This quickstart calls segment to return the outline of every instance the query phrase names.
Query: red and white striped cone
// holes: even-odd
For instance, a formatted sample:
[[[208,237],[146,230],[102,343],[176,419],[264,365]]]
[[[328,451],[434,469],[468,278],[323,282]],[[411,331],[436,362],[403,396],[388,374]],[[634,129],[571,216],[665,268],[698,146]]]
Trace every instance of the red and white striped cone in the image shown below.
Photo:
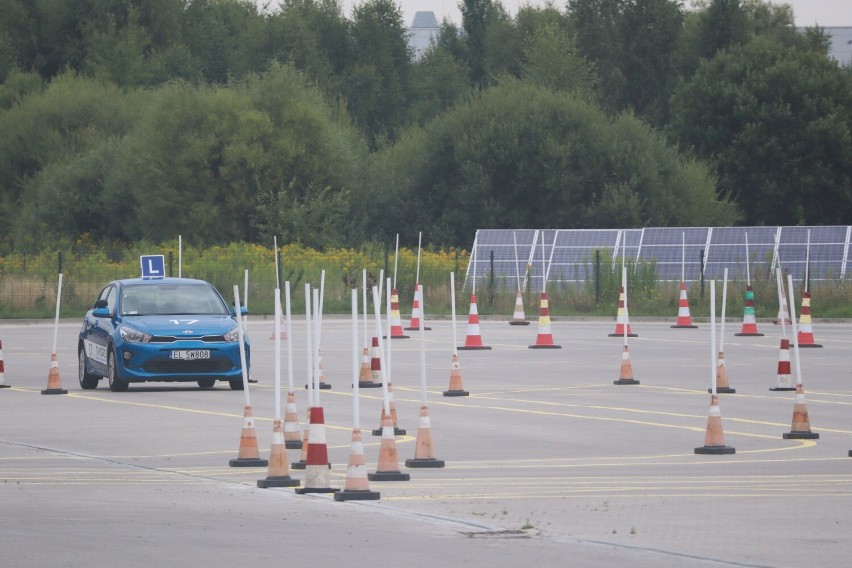
[[[522,326],[530,325],[530,322],[526,320],[525,311],[524,313],[523,296],[521,290],[519,289],[516,294],[515,306],[514,308],[513,319],[509,321],[509,325]]]
[[[404,329],[407,330],[419,330],[421,325],[420,320],[421,316],[422,294],[422,290],[421,286],[418,282],[415,286],[415,290],[410,321],[409,326]],[[431,327],[423,327],[424,330],[431,330]]]
[[[783,439],[819,439],[819,434],[811,431],[809,420],[809,416],[802,382],[796,385],[796,394],[792,419],[791,431],[783,434]]]
[[[280,420],[274,420],[272,442],[269,458],[269,465],[266,479],[261,480],[257,480],[257,487],[261,488],[278,487],[294,487],[300,484],[299,480],[293,478],[289,475],[282,423]]]
[[[62,389],[60,375],[58,367],[58,360],[57,356],[54,352],[51,356],[50,368],[49,372],[47,388],[41,391],[41,394],[45,395],[60,394],[67,394],[68,390]]]
[[[463,389],[462,378],[460,368],[460,363],[458,355],[454,353],[452,357],[451,370],[448,390],[443,392],[443,396],[449,397],[464,396],[469,396],[469,392]]]
[[[756,322],[754,299],[754,293],[751,285],[748,285],[745,293],[745,300],[744,313],[741,332],[735,334],[735,336],[763,336],[764,334],[758,332]]]
[[[400,472],[398,462],[398,456],[395,438],[394,437],[394,428],[393,423],[390,417],[384,417],[382,424],[382,436],[376,472],[367,474],[370,481],[406,481],[410,480],[410,474]]]
[[[393,339],[409,338],[410,336],[404,334],[402,327],[399,306],[398,291],[394,288],[391,293],[391,309],[389,317],[391,325],[390,337]]]
[[[328,456],[323,408],[318,406],[310,409],[308,444],[305,469],[306,474],[304,487],[295,488],[295,492],[299,494],[314,493],[332,493],[339,490],[330,486],[330,465]]]
[[[540,306],[538,330],[535,344],[528,346],[531,349],[561,349],[561,345],[555,345],[551,331],[551,322],[549,314],[549,302],[546,292],[542,292],[540,298]]]
[[[372,360],[368,348],[364,348],[362,354],[361,363],[359,373],[359,388],[381,388],[381,379],[377,383],[373,377],[372,367],[374,360],[377,364],[380,372],[380,363],[377,355]],[[379,338],[373,337],[374,341],[377,342]]]
[[[613,382],[616,385],[637,385],[641,383],[634,378],[629,352],[628,346],[624,344],[622,355],[619,379]]]
[[[629,321],[628,309],[625,306],[625,291],[623,285],[620,289],[616,324],[614,333],[608,335],[611,337],[624,337],[624,330],[626,325],[627,337],[636,337],[639,335],[632,333]]]
[[[393,392],[392,383],[388,382],[387,388],[390,413],[389,417],[385,411],[384,404],[382,406],[380,422],[383,425],[386,418],[390,418],[394,431],[394,435],[405,435],[407,431],[398,427],[397,411],[396,409]],[[380,428],[372,430],[372,435],[377,436],[383,436],[383,426],[380,426]]]
[[[791,325],[791,321],[787,302],[786,295],[782,286],[781,297],[781,303],[779,307],[777,318],[774,323],[776,325],[780,325],[782,322],[786,325]]]
[[[381,361],[379,352],[378,337],[374,336],[372,339],[372,353],[370,366],[371,380],[371,384],[367,385],[366,384],[362,385],[359,380],[359,385],[369,388],[381,388],[382,384],[382,374]]]
[[[481,337],[479,317],[478,312],[476,294],[471,294],[470,307],[468,322],[468,329],[464,345],[457,348],[459,350],[492,350],[491,346],[484,345]]]
[[[268,460],[260,459],[252,407],[247,404],[244,408],[243,426],[241,432],[240,444],[238,453],[238,457],[229,461],[229,467],[267,467],[269,463]]]
[[[435,451],[428,408],[425,404],[420,407],[420,419],[416,442],[415,453],[414,458],[405,460],[405,466],[412,468],[441,468],[445,466],[444,460],[435,459]]]
[[[291,463],[291,469],[303,470],[306,469],[307,461],[307,452],[309,443],[310,427],[304,427],[302,434],[302,443],[300,457],[299,461]],[[306,424],[310,424],[311,414],[311,409],[310,406],[307,410],[306,420]]]
[[[5,380],[5,370],[3,356],[2,345],[2,341],[0,341],[0,388],[10,388],[11,385],[7,384]]]
[[[687,296],[687,292],[685,282],[681,282],[680,287],[680,292],[678,314],[675,325],[669,327],[679,329],[697,328],[698,326],[694,325],[691,318]]]
[[[720,351],[717,356],[716,377],[716,392],[718,393],[731,394],[736,392],[736,389],[730,387],[729,377],[726,365],[724,352]],[[708,393],[712,393],[712,389],[708,389]]]
[[[722,426],[720,408],[719,410],[718,398],[716,395],[712,395],[705,436],[705,445],[694,449],[694,454],[710,454],[714,455],[735,454],[735,448],[725,445],[724,435]]]
[[[809,292],[804,291],[802,295],[801,311],[799,319],[797,339],[798,347],[803,348],[822,348],[823,345],[815,343],[812,327],[811,310],[810,301],[811,297]]]
[[[360,429],[355,428],[352,432],[352,438],[347,469],[347,475],[344,484],[344,490],[334,493],[334,501],[359,500],[378,500],[380,497],[380,493],[369,489],[366,464],[364,453],[364,446],[362,440]]]
[[[295,397],[295,392],[288,392],[287,399],[285,406],[284,435],[286,449],[301,449],[303,445],[302,440],[298,416],[298,412]]]
[[[790,351],[790,343],[788,338],[782,338],[780,342],[779,357],[777,368],[777,372],[776,387],[768,389],[772,391],[792,391],[797,389],[792,385],[791,374]]]

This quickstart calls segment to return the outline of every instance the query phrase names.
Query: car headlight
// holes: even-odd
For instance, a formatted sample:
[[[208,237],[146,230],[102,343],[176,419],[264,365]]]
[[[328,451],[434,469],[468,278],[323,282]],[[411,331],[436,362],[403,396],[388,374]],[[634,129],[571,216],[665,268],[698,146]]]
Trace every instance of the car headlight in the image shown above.
[[[152,336],[143,332],[127,326],[120,326],[119,331],[120,335],[125,342],[134,343],[147,343],[151,340]]]
[[[226,342],[239,342],[239,329],[240,328],[236,327],[222,336]]]

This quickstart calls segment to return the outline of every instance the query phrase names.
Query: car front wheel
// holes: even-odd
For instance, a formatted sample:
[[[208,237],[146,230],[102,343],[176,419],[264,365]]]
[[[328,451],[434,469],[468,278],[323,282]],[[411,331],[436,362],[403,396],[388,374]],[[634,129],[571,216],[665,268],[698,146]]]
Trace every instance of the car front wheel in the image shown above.
[[[117,374],[114,351],[111,348],[108,354],[108,377],[107,377],[110,389],[115,392],[122,392],[128,389],[128,383],[120,379]]]
[[[238,390],[236,391],[244,390],[244,385],[243,380],[240,376],[240,378],[235,378],[229,379],[229,383],[231,390]]]
[[[100,377],[87,373],[87,360],[85,350],[80,347],[78,354],[79,367],[78,374],[79,381],[81,388],[89,390],[97,388],[100,378]]]
[[[215,378],[207,378],[203,379],[198,379],[197,383],[200,388],[207,389],[214,387],[216,380]]]

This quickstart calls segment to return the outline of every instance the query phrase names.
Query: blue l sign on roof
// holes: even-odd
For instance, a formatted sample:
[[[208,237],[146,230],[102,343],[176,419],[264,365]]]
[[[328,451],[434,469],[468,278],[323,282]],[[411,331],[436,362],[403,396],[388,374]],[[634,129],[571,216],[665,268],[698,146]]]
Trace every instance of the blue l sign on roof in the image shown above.
[[[144,255],[140,256],[141,268],[141,277],[144,279],[159,279],[164,278],[165,272],[164,255]]]

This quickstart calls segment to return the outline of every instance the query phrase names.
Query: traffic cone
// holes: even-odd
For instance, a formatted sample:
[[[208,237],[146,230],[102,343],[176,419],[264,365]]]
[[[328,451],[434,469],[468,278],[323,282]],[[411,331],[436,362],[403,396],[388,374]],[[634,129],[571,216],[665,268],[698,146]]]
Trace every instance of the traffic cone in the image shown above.
[[[243,426],[241,433],[240,444],[237,458],[229,461],[229,467],[265,467],[269,464],[268,460],[259,458],[259,453],[252,407],[248,404],[244,408]]]
[[[389,316],[391,327],[390,335],[391,339],[409,338],[410,336],[404,334],[403,331],[400,317],[398,293],[397,289],[393,288],[391,294],[391,311]]]
[[[514,310],[513,319],[509,321],[509,325],[522,326],[530,325],[530,322],[526,320],[523,303],[523,296],[521,290],[519,289],[516,294],[515,306]]]
[[[441,468],[445,466],[444,460],[436,459],[428,407],[425,404],[420,407],[420,419],[416,442],[415,455],[413,459],[408,459],[404,462],[406,467],[415,468]]]
[[[823,345],[815,343],[812,327],[810,300],[811,297],[809,292],[803,290],[802,299],[801,310],[798,327],[797,342],[799,347],[806,348],[822,348]]]
[[[291,468],[294,469],[302,470],[306,469],[307,459],[307,453],[309,442],[310,427],[305,427],[302,433],[301,452],[299,461],[291,463]],[[307,410],[307,416],[306,423],[309,424],[311,416],[311,409],[310,406]]]
[[[541,292],[540,301],[539,326],[535,344],[528,346],[531,349],[561,349],[561,345],[554,344],[551,331],[549,311],[549,304],[546,292]]]
[[[361,364],[359,374],[359,388],[381,388],[381,379],[377,382],[373,380],[372,366],[374,361],[378,363],[378,368],[380,371],[380,361],[377,356],[372,359],[371,358],[369,350],[365,347],[362,353]],[[377,342],[379,338],[373,337],[374,341]]]
[[[51,360],[47,388],[40,393],[44,395],[59,394],[68,394],[67,390],[63,389],[62,390],[57,356],[54,352],[51,356]]]
[[[637,385],[641,383],[634,379],[631,361],[630,358],[628,346],[624,344],[622,355],[619,379],[613,382],[616,385]]]
[[[471,294],[470,307],[468,323],[468,329],[464,345],[456,348],[460,350],[491,350],[492,348],[483,344],[480,332],[479,317],[477,307],[476,294]]]
[[[620,290],[618,305],[616,325],[614,333],[608,335],[611,337],[623,337],[624,335],[625,325],[626,327],[628,337],[637,337],[638,335],[633,333],[630,326],[628,313],[625,307],[625,288],[622,286]]]
[[[741,332],[735,334],[735,336],[763,336],[764,334],[758,332],[756,323],[754,303],[754,293],[751,285],[748,285],[745,293],[745,302],[744,313]]]
[[[303,444],[302,442],[297,407],[295,399],[295,392],[288,392],[285,408],[284,435],[286,449],[301,449]]]
[[[421,316],[420,309],[422,297],[422,290],[421,286],[418,282],[415,287],[411,317],[409,325],[405,330],[420,330],[420,318]],[[423,330],[431,330],[431,327],[424,327]]]
[[[257,480],[257,487],[261,488],[278,487],[294,487],[300,484],[299,480],[291,478],[289,474],[282,423],[280,420],[274,420],[272,442],[269,458],[269,466],[266,479],[261,480]]]
[[[728,371],[726,365],[724,352],[720,351],[717,356],[716,377],[716,392],[719,393],[731,394],[736,392],[736,390],[730,387]],[[708,393],[712,393],[712,389],[708,389]]]
[[[353,431],[347,470],[347,476],[344,485],[344,490],[334,493],[334,501],[359,500],[377,500],[381,497],[379,492],[371,491],[368,483],[364,450],[360,429],[355,428]]]
[[[785,292],[783,287],[781,287],[781,304],[779,307],[777,318],[773,324],[780,325],[782,322],[786,325],[790,325],[791,321]]]
[[[0,388],[10,388],[10,385],[5,382],[5,371],[3,358],[2,345],[2,341],[0,341]]]
[[[694,449],[694,454],[709,454],[718,455],[735,453],[735,448],[725,445],[723,429],[722,428],[721,415],[718,403],[718,396],[712,395],[705,436],[705,445]]]
[[[381,388],[382,384],[382,376],[381,361],[379,352],[378,337],[374,336],[372,339],[372,354],[370,362],[370,379],[369,383],[359,380],[359,386],[370,388]]]
[[[780,342],[779,357],[777,368],[777,372],[776,387],[768,389],[772,391],[792,391],[797,389],[792,385],[791,378],[790,349],[790,343],[788,338],[782,338]]]
[[[306,460],[306,475],[304,487],[299,487],[294,490],[297,494],[316,493],[332,493],[339,490],[330,486],[330,466],[327,448],[323,408],[318,406],[310,409],[308,444]]]
[[[819,439],[819,434],[811,431],[809,420],[809,416],[802,383],[798,383],[796,387],[796,394],[792,419],[791,431],[783,434],[783,439]]]
[[[443,396],[451,397],[460,396],[469,396],[469,392],[463,389],[462,379],[458,355],[454,353],[452,358],[450,378],[448,390],[443,392]]]
[[[399,470],[396,443],[394,436],[394,428],[393,423],[390,417],[386,416],[382,422],[382,439],[380,445],[379,457],[376,472],[367,474],[370,481],[406,481],[410,480],[410,475]]]
[[[389,416],[387,415],[383,403],[381,413],[380,422],[383,426],[385,418],[390,418],[393,426],[395,435],[405,435],[407,431],[398,427],[397,412],[394,400],[392,384],[388,382],[387,386],[390,414]],[[381,436],[384,434],[383,427],[371,431],[374,436]]]
[[[669,327],[678,329],[691,328],[696,328],[699,326],[693,325],[689,309],[685,282],[681,282],[680,287],[680,292],[678,314],[676,324]]]
[[[287,339],[287,334],[285,325],[286,325],[282,315],[280,326],[280,332],[278,336],[278,340],[283,341]],[[275,340],[276,338],[274,322],[273,320],[273,329],[269,337],[269,340]]]
[[[322,354],[320,350],[318,353],[319,381],[318,382],[318,388],[324,390],[332,388],[330,384],[326,382],[326,379],[324,373],[324,367],[322,359]],[[310,385],[306,384],[304,389],[309,389]]]

